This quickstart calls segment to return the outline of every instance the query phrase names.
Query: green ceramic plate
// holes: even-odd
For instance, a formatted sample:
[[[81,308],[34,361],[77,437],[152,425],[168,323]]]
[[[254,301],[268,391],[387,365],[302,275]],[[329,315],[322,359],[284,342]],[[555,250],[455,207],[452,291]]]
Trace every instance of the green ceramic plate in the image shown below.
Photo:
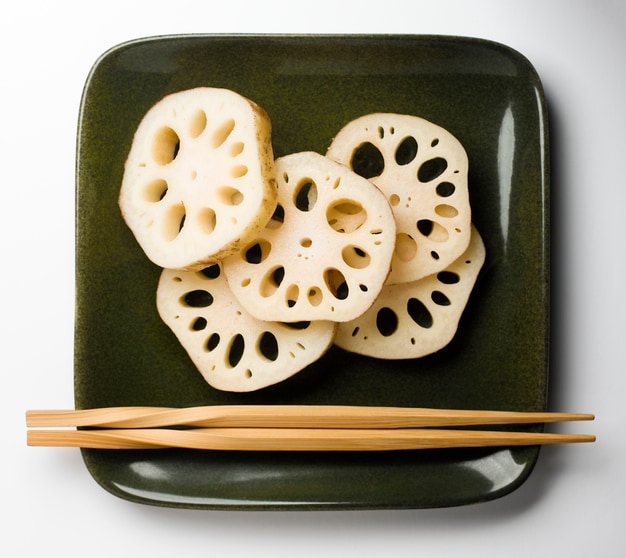
[[[347,404],[526,410],[538,411],[546,408],[549,321],[548,152],[546,113],[541,83],[525,57],[503,45],[467,38],[420,36],[300,36],[196,35],[149,38],[114,47],[97,61],[86,83],[79,121],[77,180],[77,301],[75,352],[75,397],[77,408],[123,405],[187,406],[221,404]],[[470,161],[469,183],[474,222],[485,240],[487,259],[453,342],[435,355],[416,360],[382,361],[346,354],[335,348],[314,365],[281,384],[254,393],[233,394],[216,391],[206,384],[155,310],[155,291],[160,270],[147,259],[122,219],[116,202],[124,164],[135,128],[146,110],[166,94],[195,86],[229,87],[262,105],[272,118],[275,156],[306,150],[324,151],[335,134],[347,121],[368,112],[385,111],[419,115],[450,130],[465,145]],[[96,481],[113,494],[131,501],[164,506],[213,509],[329,509],[442,507],[486,501],[507,494],[522,484],[532,471],[539,453],[538,447],[465,450],[406,451],[371,453],[224,452],[173,450],[118,451],[84,450],[85,463]]]

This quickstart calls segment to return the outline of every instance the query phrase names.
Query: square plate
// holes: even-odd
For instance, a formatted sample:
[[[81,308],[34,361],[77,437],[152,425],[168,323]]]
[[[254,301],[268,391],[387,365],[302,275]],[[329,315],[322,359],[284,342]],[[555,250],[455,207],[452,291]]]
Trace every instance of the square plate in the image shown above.
[[[194,35],[141,39],[112,48],[96,62],[86,82],[79,120],[77,176],[77,296],[75,342],[75,400],[77,408],[125,405],[185,406],[223,404],[339,404],[523,410],[538,411],[546,408],[549,318],[549,198],[547,123],[542,87],[534,69],[523,56],[506,46],[482,40],[455,37],[363,35],[348,36]],[[222,393],[208,386],[156,312],[155,293],[160,270],[147,259],[122,219],[117,202],[124,164],[137,124],[148,109],[166,94],[200,85],[234,89],[262,106],[272,118],[275,156],[311,149],[323,153],[336,132],[351,119],[370,112],[393,112],[419,115],[451,131],[464,144],[470,160],[469,183],[473,220],[485,240],[487,258],[453,342],[434,355],[415,360],[384,361],[347,354],[335,348],[316,363],[279,385],[248,394]],[[163,506],[208,509],[353,509],[446,507],[490,500],[511,492],[526,480],[538,459],[539,447],[351,453],[229,452],[177,450],[82,450],[85,462],[94,479],[108,491],[131,501]]]

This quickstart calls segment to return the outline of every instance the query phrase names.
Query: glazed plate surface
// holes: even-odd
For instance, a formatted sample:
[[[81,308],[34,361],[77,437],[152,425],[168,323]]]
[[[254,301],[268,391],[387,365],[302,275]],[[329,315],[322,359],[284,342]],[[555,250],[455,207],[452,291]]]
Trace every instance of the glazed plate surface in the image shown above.
[[[549,182],[546,110],[541,83],[526,58],[506,46],[475,39],[429,36],[305,36],[195,35],[147,38],[120,45],[105,53],[95,64],[85,86],[78,130],[76,259],[75,401],[78,408],[126,405],[187,406],[229,404],[342,404],[540,411],[546,409],[549,318]],[[418,115],[447,129],[460,140],[469,155],[469,189],[474,221],[485,242],[487,258],[453,341],[441,351],[422,359],[387,361],[350,355],[334,347],[320,360],[284,383],[252,393],[233,394],[210,388],[155,310],[155,290],[161,270],[148,260],[121,217],[117,202],[125,161],[135,129],[145,112],[166,94],[199,86],[229,88],[262,105],[272,119],[274,156],[309,150],[323,153],[343,124],[370,112],[392,112]],[[82,450],[86,466],[96,481],[113,494],[134,502],[163,506],[205,509],[304,510],[444,507],[482,502],[506,495],[526,481],[538,459],[538,447],[353,453],[235,452],[176,450]]]

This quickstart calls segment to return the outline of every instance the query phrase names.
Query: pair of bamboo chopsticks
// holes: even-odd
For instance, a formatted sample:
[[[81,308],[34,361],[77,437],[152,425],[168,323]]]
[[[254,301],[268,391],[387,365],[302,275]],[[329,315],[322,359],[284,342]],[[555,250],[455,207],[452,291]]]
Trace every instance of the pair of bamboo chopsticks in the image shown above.
[[[27,444],[31,446],[54,446],[108,449],[149,449],[169,447],[218,450],[305,451],[380,451],[384,450],[533,445],[593,442],[596,436],[584,434],[472,430],[455,428],[476,425],[530,424],[594,420],[593,414],[573,413],[451,410],[416,408],[359,406],[272,405],[225,405],[182,408],[148,407],[119,407],[79,410],[33,410],[25,412],[27,426],[36,430],[27,430]],[[89,429],[69,430],[51,430],[55,427],[76,427]]]

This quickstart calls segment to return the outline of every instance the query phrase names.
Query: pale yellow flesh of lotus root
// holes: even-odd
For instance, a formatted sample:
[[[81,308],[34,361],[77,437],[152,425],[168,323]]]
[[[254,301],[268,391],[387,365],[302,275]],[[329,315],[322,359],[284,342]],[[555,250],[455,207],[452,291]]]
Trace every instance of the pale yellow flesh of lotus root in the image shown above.
[[[231,293],[219,263],[197,272],[166,269],[162,272],[157,291],[157,308],[162,319],[175,335],[201,374],[210,385],[219,390],[235,392],[248,392],[257,390],[287,379],[321,357],[332,343],[337,324],[322,321],[293,324],[260,321],[250,316],[236,301]]]
[[[468,245],[470,237],[471,213],[467,182],[468,158],[462,145],[453,135],[443,128],[417,116],[388,113],[374,113],[352,120],[336,135],[327,152],[327,156],[346,165],[378,186],[387,197],[394,213],[397,227],[397,241],[388,284],[413,281],[444,268],[458,258]]]
[[[230,90],[202,87],[171,94],[162,99],[147,112],[136,130],[126,163],[119,198],[119,204],[123,217],[149,259],[161,267],[179,269],[197,270],[235,251],[241,242],[254,234],[267,223],[275,207],[276,195],[270,120],[266,113],[253,102]]]
[[[483,242],[476,228],[472,226],[471,242],[463,255],[445,269],[435,274],[410,283],[387,285],[374,305],[363,316],[351,322],[339,324],[335,340],[336,345],[351,352],[382,359],[396,359],[417,358],[439,351],[452,340],[458,328],[458,324],[485,259],[485,250]]]
[[[224,268],[233,293],[251,314],[261,319],[283,321],[318,320],[347,321],[361,314],[373,303],[387,276],[395,241],[395,225],[392,212],[383,194],[368,181],[352,172],[348,168],[314,152],[301,152],[276,159],[276,173],[279,196],[277,211],[263,231],[240,251],[224,261]]]

